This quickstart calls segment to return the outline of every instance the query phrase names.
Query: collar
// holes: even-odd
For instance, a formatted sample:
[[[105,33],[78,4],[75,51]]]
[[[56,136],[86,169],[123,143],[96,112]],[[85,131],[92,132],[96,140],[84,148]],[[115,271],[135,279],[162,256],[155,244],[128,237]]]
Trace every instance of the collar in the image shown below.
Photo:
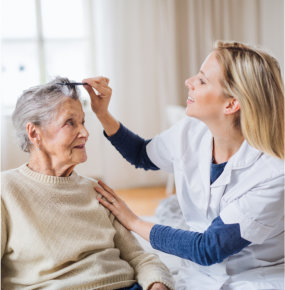
[[[52,184],[56,184],[54,185],[61,184],[76,184],[78,177],[78,176],[74,170],[71,175],[67,177],[64,177],[52,176],[40,173],[37,172],[32,170],[28,167],[28,163],[26,163],[17,168],[23,175],[36,181],[41,183]]]
[[[244,140],[244,141],[237,152],[231,157],[226,165],[224,170],[222,174],[220,176],[211,186],[212,187],[221,186],[229,184],[231,180],[231,175],[233,170],[243,169],[249,167],[256,162],[257,158],[258,160],[262,154],[262,152],[254,148],[248,144],[246,140]]]
[[[232,156],[228,162],[228,163],[232,163],[232,169],[240,169],[248,167],[255,163],[258,158],[262,155],[262,152],[249,145],[245,139],[238,151]]]

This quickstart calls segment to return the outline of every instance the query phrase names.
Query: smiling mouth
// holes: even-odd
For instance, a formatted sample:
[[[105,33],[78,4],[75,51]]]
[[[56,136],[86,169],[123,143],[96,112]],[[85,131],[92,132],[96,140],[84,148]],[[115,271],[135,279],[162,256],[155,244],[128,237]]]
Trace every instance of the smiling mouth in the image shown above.
[[[85,148],[85,144],[80,144],[82,145],[75,146],[74,148],[80,149],[84,149]]]
[[[187,101],[194,102],[195,101],[192,97],[188,96]]]

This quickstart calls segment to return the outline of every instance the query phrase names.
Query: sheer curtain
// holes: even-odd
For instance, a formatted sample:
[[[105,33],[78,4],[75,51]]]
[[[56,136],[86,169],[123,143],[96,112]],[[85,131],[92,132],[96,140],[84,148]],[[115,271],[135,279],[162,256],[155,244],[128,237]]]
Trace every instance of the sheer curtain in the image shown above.
[[[113,96],[111,102],[110,109],[114,116],[132,130],[146,138],[150,138],[159,132],[165,127],[165,109],[168,104],[176,103],[177,95],[177,85],[179,81],[177,78],[175,36],[175,1],[145,1],[121,0],[115,1],[94,1],[92,6],[93,12],[92,24],[94,28],[95,46],[94,44],[95,63],[94,74],[104,75],[110,78],[110,84],[113,90]],[[106,182],[116,187],[149,186],[164,183],[165,175],[160,172],[147,172],[135,169],[123,160],[107,141],[103,140],[101,152],[102,175]],[[180,80],[182,87],[184,81]]]

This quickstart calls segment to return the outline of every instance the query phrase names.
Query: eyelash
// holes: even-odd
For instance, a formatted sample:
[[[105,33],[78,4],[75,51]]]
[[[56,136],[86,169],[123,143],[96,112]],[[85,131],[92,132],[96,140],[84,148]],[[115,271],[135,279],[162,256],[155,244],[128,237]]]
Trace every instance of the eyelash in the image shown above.
[[[74,124],[73,120],[67,120],[66,124],[73,126]]]
[[[72,126],[74,125],[74,124],[73,120],[69,120],[65,123]],[[82,123],[82,125],[85,125],[85,120],[83,120]]]

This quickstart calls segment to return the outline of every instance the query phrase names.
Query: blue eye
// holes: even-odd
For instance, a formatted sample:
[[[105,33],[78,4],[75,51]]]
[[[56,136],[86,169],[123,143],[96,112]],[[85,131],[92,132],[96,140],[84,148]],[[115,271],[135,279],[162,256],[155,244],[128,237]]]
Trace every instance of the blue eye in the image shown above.
[[[75,125],[74,124],[73,120],[70,119],[66,121],[66,124],[71,126]]]

